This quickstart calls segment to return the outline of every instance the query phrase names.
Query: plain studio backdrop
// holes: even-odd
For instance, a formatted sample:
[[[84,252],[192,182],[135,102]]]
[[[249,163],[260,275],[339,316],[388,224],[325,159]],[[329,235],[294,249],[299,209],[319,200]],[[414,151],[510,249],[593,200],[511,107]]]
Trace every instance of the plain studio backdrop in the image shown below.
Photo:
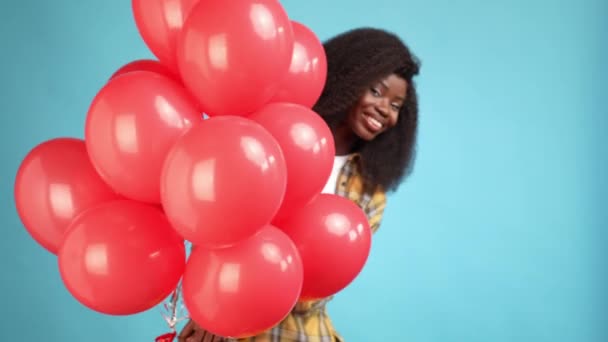
[[[283,0],[290,17],[307,25],[322,39],[355,26],[379,26],[399,33],[423,62],[418,81],[421,111],[417,159],[413,176],[390,198],[385,218],[373,242],[372,254],[362,274],[327,307],[335,324],[348,342],[388,341],[445,342],[505,341],[598,342],[608,340],[607,234],[608,112],[604,104],[607,76],[608,2],[601,0],[524,0],[502,1],[440,0],[408,1]],[[8,341],[150,341],[167,330],[158,308],[130,317],[108,317],[85,308],[68,293],[58,274],[56,259],[32,240],[16,215],[12,192],[17,167],[28,151],[42,141],[59,136],[82,137],[86,111],[94,95],[116,69],[131,60],[153,57],[136,31],[129,0],[84,1],[68,0],[44,1],[2,1],[0,8],[0,121],[2,156],[0,169],[1,211],[0,259],[2,274],[0,285],[0,334]]]

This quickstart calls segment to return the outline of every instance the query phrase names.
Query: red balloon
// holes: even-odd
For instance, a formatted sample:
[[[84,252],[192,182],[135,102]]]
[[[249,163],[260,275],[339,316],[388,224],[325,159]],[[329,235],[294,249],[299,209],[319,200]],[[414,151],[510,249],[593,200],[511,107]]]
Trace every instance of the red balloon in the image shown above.
[[[107,201],[120,198],[101,178],[95,170],[88,157],[84,140],[73,138],[55,138],[39,144],[28,153],[18,168],[14,188],[14,192],[16,207],[20,218],[26,229],[36,242],[53,254],[57,254],[60,245],[63,240],[64,234],[72,220],[82,212],[88,208]]]
[[[85,139],[92,162],[105,181],[127,198],[149,203],[160,203],[160,176],[163,163],[167,153],[175,141],[195,123],[203,120],[191,98],[181,86],[167,78],[151,72],[140,71],[126,74],[109,81],[96,96],[89,110],[86,122]]]
[[[144,41],[155,56],[165,65],[173,70],[178,71],[176,56],[178,36],[181,32],[184,23],[193,7],[200,0],[132,0],[132,10],[137,28]]]
[[[300,104],[312,108],[320,96],[324,87],[327,75],[327,61],[325,51],[323,45],[314,32],[304,25],[292,20],[292,26],[294,34],[294,47],[292,55],[291,64],[288,72],[282,81],[279,89],[270,102],[290,102]]]
[[[249,0],[229,1],[201,0],[192,10],[189,17],[183,27],[178,46],[178,62],[181,76],[185,84],[197,98],[205,113],[211,116],[224,115],[246,115],[254,111],[271,99],[289,68],[294,42],[290,21],[280,2],[275,0]]]
[[[280,230],[272,226],[266,226],[250,238],[228,248],[214,249],[196,248],[189,258],[183,278],[183,299],[192,319],[205,330],[219,336],[243,338],[255,335],[276,325],[288,315],[295,305],[299,297],[303,278],[302,263],[297,250],[292,241]]]
[[[147,71],[156,73],[176,81],[181,82],[179,75],[158,61],[152,60],[143,59],[141,60],[136,60],[128,63],[119,68],[111,77],[110,79],[112,79],[127,73],[135,71]]]
[[[287,183],[285,195],[282,205],[273,222],[277,222],[290,215],[292,211],[306,204],[316,195],[321,192],[331,173],[335,154],[335,147],[332,132],[323,119],[316,113],[303,105],[288,103],[271,103],[252,114],[249,119],[256,121],[268,130],[275,138],[281,147],[285,158],[287,171]]]
[[[175,288],[184,271],[186,259],[184,243],[171,227],[165,216],[155,207],[138,202],[127,200],[119,200],[102,204],[86,211],[73,222],[67,233],[58,255],[60,274],[69,292],[80,302],[89,308],[102,313],[113,315],[128,315],[142,312],[155,306],[167,297]]]
[[[168,155],[161,179],[162,202],[164,209],[175,229],[185,238],[197,245],[215,246],[232,244],[252,235],[271,220],[280,207],[286,188],[286,169],[284,156],[275,138],[260,125],[246,118],[235,116],[211,117],[194,127],[180,138]]]
[[[287,233],[297,246],[304,266],[304,282],[301,296],[301,300],[310,300],[328,297],[340,291],[353,281],[365,265],[371,248],[371,230],[365,214],[355,203],[348,199],[332,194],[319,194],[310,203],[281,223],[279,227]]]

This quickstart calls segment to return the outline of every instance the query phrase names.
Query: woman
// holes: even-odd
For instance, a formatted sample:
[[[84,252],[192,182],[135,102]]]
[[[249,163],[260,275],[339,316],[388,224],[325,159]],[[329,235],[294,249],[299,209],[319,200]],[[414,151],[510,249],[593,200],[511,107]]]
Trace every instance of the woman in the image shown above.
[[[395,191],[412,167],[418,116],[417,96],[413,78],[419,71],[419,63],[403,42],[394,34],[375,28],[359,28],[341,34],[324,43],[328,64],[328,76],[322,95],[313,109],[322,116],[330,127],[334,135],[336,154],[333,171],[323,192],[333,193],[349,198],[361,207],[367,215],[372,231],[376,232],[379,227],[386,201],[386,192]],[[334,329],[325,309],[325,305],[331,298],[319,301],[299,303],[285,319],[275,327],[255,337],[237,340],[245,342],[265,342],[278,341],[282,342],[343,341]],[[187,342],[230,341],[236,340],[214,336],[198,328],[192,320],[181,332],[178,340]]]

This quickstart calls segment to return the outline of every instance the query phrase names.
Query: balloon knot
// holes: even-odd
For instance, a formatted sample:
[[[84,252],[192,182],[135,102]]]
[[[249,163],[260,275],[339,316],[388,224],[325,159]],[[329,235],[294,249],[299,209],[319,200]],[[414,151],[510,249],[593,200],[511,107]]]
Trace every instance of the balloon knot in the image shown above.
[[[170,332],[172,333],[167,333],[157,337],[155,340],[155,342],[173,342],[176,336],[176,332]]]

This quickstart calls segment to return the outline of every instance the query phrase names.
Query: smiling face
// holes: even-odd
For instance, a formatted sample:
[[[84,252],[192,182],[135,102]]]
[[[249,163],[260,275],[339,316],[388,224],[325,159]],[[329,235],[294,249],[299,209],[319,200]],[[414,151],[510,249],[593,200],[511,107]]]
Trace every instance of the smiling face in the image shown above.
[[[396,125],[401,107],[403,106],[407,91],[407,82],[402,78],[395,74],[389,76],[379,80],[366,89],[350,111],[347,119],[348,125],[356,136],[364,140],[368,141],[372,140],[382,133]]]

